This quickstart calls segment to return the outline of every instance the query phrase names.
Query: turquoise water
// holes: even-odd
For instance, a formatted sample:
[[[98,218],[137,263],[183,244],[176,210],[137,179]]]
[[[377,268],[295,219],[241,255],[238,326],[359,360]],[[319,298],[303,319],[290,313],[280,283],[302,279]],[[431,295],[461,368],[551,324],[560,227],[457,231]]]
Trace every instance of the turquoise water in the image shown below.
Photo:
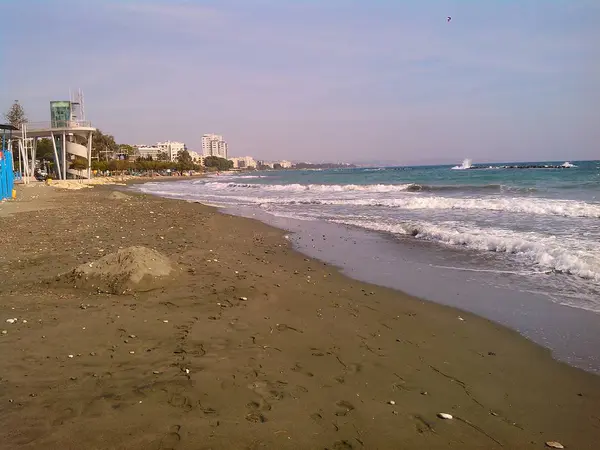
[[[565,162],[547,161],[523,163],[509,162],[505,163],[473,164],[474,170],[452,170],[452,165],[381,168],[371,168],[301,171],[280,171],[262,172],[261,177],[251,182],[257,184],[292,184],[297,183],[303,185],[317,184],[332,185],[342,184],[369,185],[393,185],[414,184],[413,190],[452,190],[465,193],[483,190],[502,192],[519,192],[554,198],[585,199],[593,201],[600,198],[600,161],[573,161],[576,170],[562,169],[489,169],[489,167],[510,166],[548,165],[553,166],[561,165]]]
[[[514,274],[524,288],[544,292],[551,301],[600,313],[600,161],[571,161],[573,168],[499,168],[514,165],[559,166],[565,162],[557,162],[474,164],[470,170],[441,166],[291,171],[272,171],[221,175],[204,179],[170,183],[149,183],[140,187],[143,191],[165,196],[188,199],[230,208],[253,208],[269,215],[309,221],[321,221],[389,235],[399,243],[424,241],[435,246],[447,257],[448,265],[467,267],[477,260],[482,270]]]

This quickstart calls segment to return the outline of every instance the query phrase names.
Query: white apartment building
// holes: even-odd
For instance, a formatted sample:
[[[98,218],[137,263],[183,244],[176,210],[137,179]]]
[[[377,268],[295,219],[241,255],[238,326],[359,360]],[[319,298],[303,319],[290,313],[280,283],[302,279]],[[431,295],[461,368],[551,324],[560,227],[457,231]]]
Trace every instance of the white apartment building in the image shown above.
[[[135,148],[139,157],[142,158],[146,158],[150,157],[154,160],[158,160],[159,154],[161,150],[158,146],[136,145]]]
[[[291,162],[286,160],[281,160],[283,161],[279,161],[279,165],[283,168],[287,169],[292,167],[292,163]]]
[[[193,162],[198,164],[203,165],[204,163],[204,156],[197,153],[198,152],[192,151],[188,151]]]
[[[155,145],[160,148],[162,152],[166,153],[170,161],[176,161],[179,153],[185,150],[185,144],[180,142],[167,141],[165,142],[160,142]]]
[[[233,162],[233,168],[237,169],[252,168],[256,168],[257,164],[257,162],[250,156],[247,156],[243,157],[234,157],[229,159]]]
[[[214,156],[226,159],[228,158],[228,144],[224,141],[223,136],[214,134],[204,134],[202,137],[202,153],[204,157],[209,156]]]
[[[167,141],[165,142],[159,142],[155,145],[151,146],[143,145],[135,145],[138,155],[143,158],[152,157],[153,160],[158,160],[162,153],[166,154],[166,159],[170,161],[176,161],[179,153],[185,149],[185,144],[180,142]]]

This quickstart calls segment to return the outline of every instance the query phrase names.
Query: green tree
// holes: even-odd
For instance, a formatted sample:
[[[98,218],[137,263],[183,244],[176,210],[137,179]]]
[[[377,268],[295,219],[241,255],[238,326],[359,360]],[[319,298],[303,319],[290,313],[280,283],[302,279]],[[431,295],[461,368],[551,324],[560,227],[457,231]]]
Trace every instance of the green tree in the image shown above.
[[[93,169],[91,170],[104,171],[108,170],[108,165],[106,161],[92,161],[91,167]]]
[[[20,128],[21,125],[28,122],[25,112],[23,108],[20,104],[16,99],[11,107],[4,115],[5,118],[8,123],[16,127]]]
[[[168,161],[170,160],[169,156],[166,152],[160,151],[162,152],[158,152],[157,156],[157,160],[160,161]]]
[[[119,148],[115,141],[113,135],[103,134],[99,129],[93,132],[92,149],[92,157],[99,160],[108,160]]]
[[[204,159],[204,166],[208,168],[213,168],[219,170],[225,171],[233,168],[233,161],[218,157],[214,156],[209,156]]]
[[[79,175],[81,176],[82,171],[87,169],[88,167],[88,163],[87,159],[80,157],[76,157],[70,162],[69,167],[70,169],[79,171]]]
[[[48,160],[46,161],[54,160],[54,150],[52,140],[48,138],[43,138],[38,140],[36,148],[36,159],[41,160]]]
[[[191,156],[187,150],[183,150],[178,154],[177,161],[178,165],[177,166],[180,171],[188,170],[192,170],[194,167],[194,163]]]
[[[135,148],[132,146],[128,144],[119,144],[119,151],[129,156],[134,156],[135,154]]]

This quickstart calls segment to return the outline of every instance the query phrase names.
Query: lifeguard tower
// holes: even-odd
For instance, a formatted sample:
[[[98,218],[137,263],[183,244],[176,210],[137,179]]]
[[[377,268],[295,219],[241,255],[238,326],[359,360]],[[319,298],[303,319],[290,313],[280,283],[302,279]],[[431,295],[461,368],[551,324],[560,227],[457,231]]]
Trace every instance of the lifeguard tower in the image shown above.
[[[50,122],[32,122],[23,124],[17,136],[12,136],[18,138],[20,155],[24,163],[23,172],[23,180],[25,181],[32,177],[35,167],[37,141],[41,138],[50,138],[53,144],[55,169],[59,179],[76,178],[91,178],[91,161],[92,139],[95,129],[90,122],[85,119],[83,93],[80,89],[76,94],[71,96],[70,101],[50,101]],[[72,161],[77,157],[87,160],[87,170],[74,170],[69,167]]]

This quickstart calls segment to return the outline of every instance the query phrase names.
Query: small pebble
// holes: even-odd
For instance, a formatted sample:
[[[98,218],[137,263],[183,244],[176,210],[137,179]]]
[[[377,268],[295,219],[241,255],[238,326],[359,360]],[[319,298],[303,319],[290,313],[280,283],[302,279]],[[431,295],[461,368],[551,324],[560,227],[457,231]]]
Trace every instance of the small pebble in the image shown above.
[[[560,443],[556,441],[549,441],[545,443],[546,446],[550,448],[560,449],[564,449],[565,447]]]
[[[136,335],[131,334],[130,336],[129,334],[129,338],[133,338],[131,339],[136,338]]]
[[[390,400],[389,402],[388,400],[388,404],[393,405],[397,404],[396,403],[394,400]]]
[[[153,374],[160,374],[160,372],[155,370],[154,372],[153,370]]]
[[[69,353],[68,358],[72,358],[75,356],[71,354],[70,355]]]
[[[16,322],[18,320],[15,318],[13,319],[12,317],[11,319],[7,319],[6,321],[7,323],[12,324]]]
[[[248,300],[247,297],[240,297],[239,300],[243,301],[247,301]]]
[[[2,330],[1,334],[2,333],[4,335],[6,335],[8,333],[7,330]]]
[[[136,353],[133,351],[128,352],[131,354],[132,354]]]
[[[185,370],[186,374],[189,374],[190,372],[190,370],[186,368]]]
[[[437,416],[442,419],[450,420],[453,419],[453,416],[449,414],[445,413],[438,413]]]
[[[458,319],[458,320],[463,321],[465,320],[463,318],[459,316]]]
[[[163,323],[167,323],[170,321],[166,320],[163,320]]]

